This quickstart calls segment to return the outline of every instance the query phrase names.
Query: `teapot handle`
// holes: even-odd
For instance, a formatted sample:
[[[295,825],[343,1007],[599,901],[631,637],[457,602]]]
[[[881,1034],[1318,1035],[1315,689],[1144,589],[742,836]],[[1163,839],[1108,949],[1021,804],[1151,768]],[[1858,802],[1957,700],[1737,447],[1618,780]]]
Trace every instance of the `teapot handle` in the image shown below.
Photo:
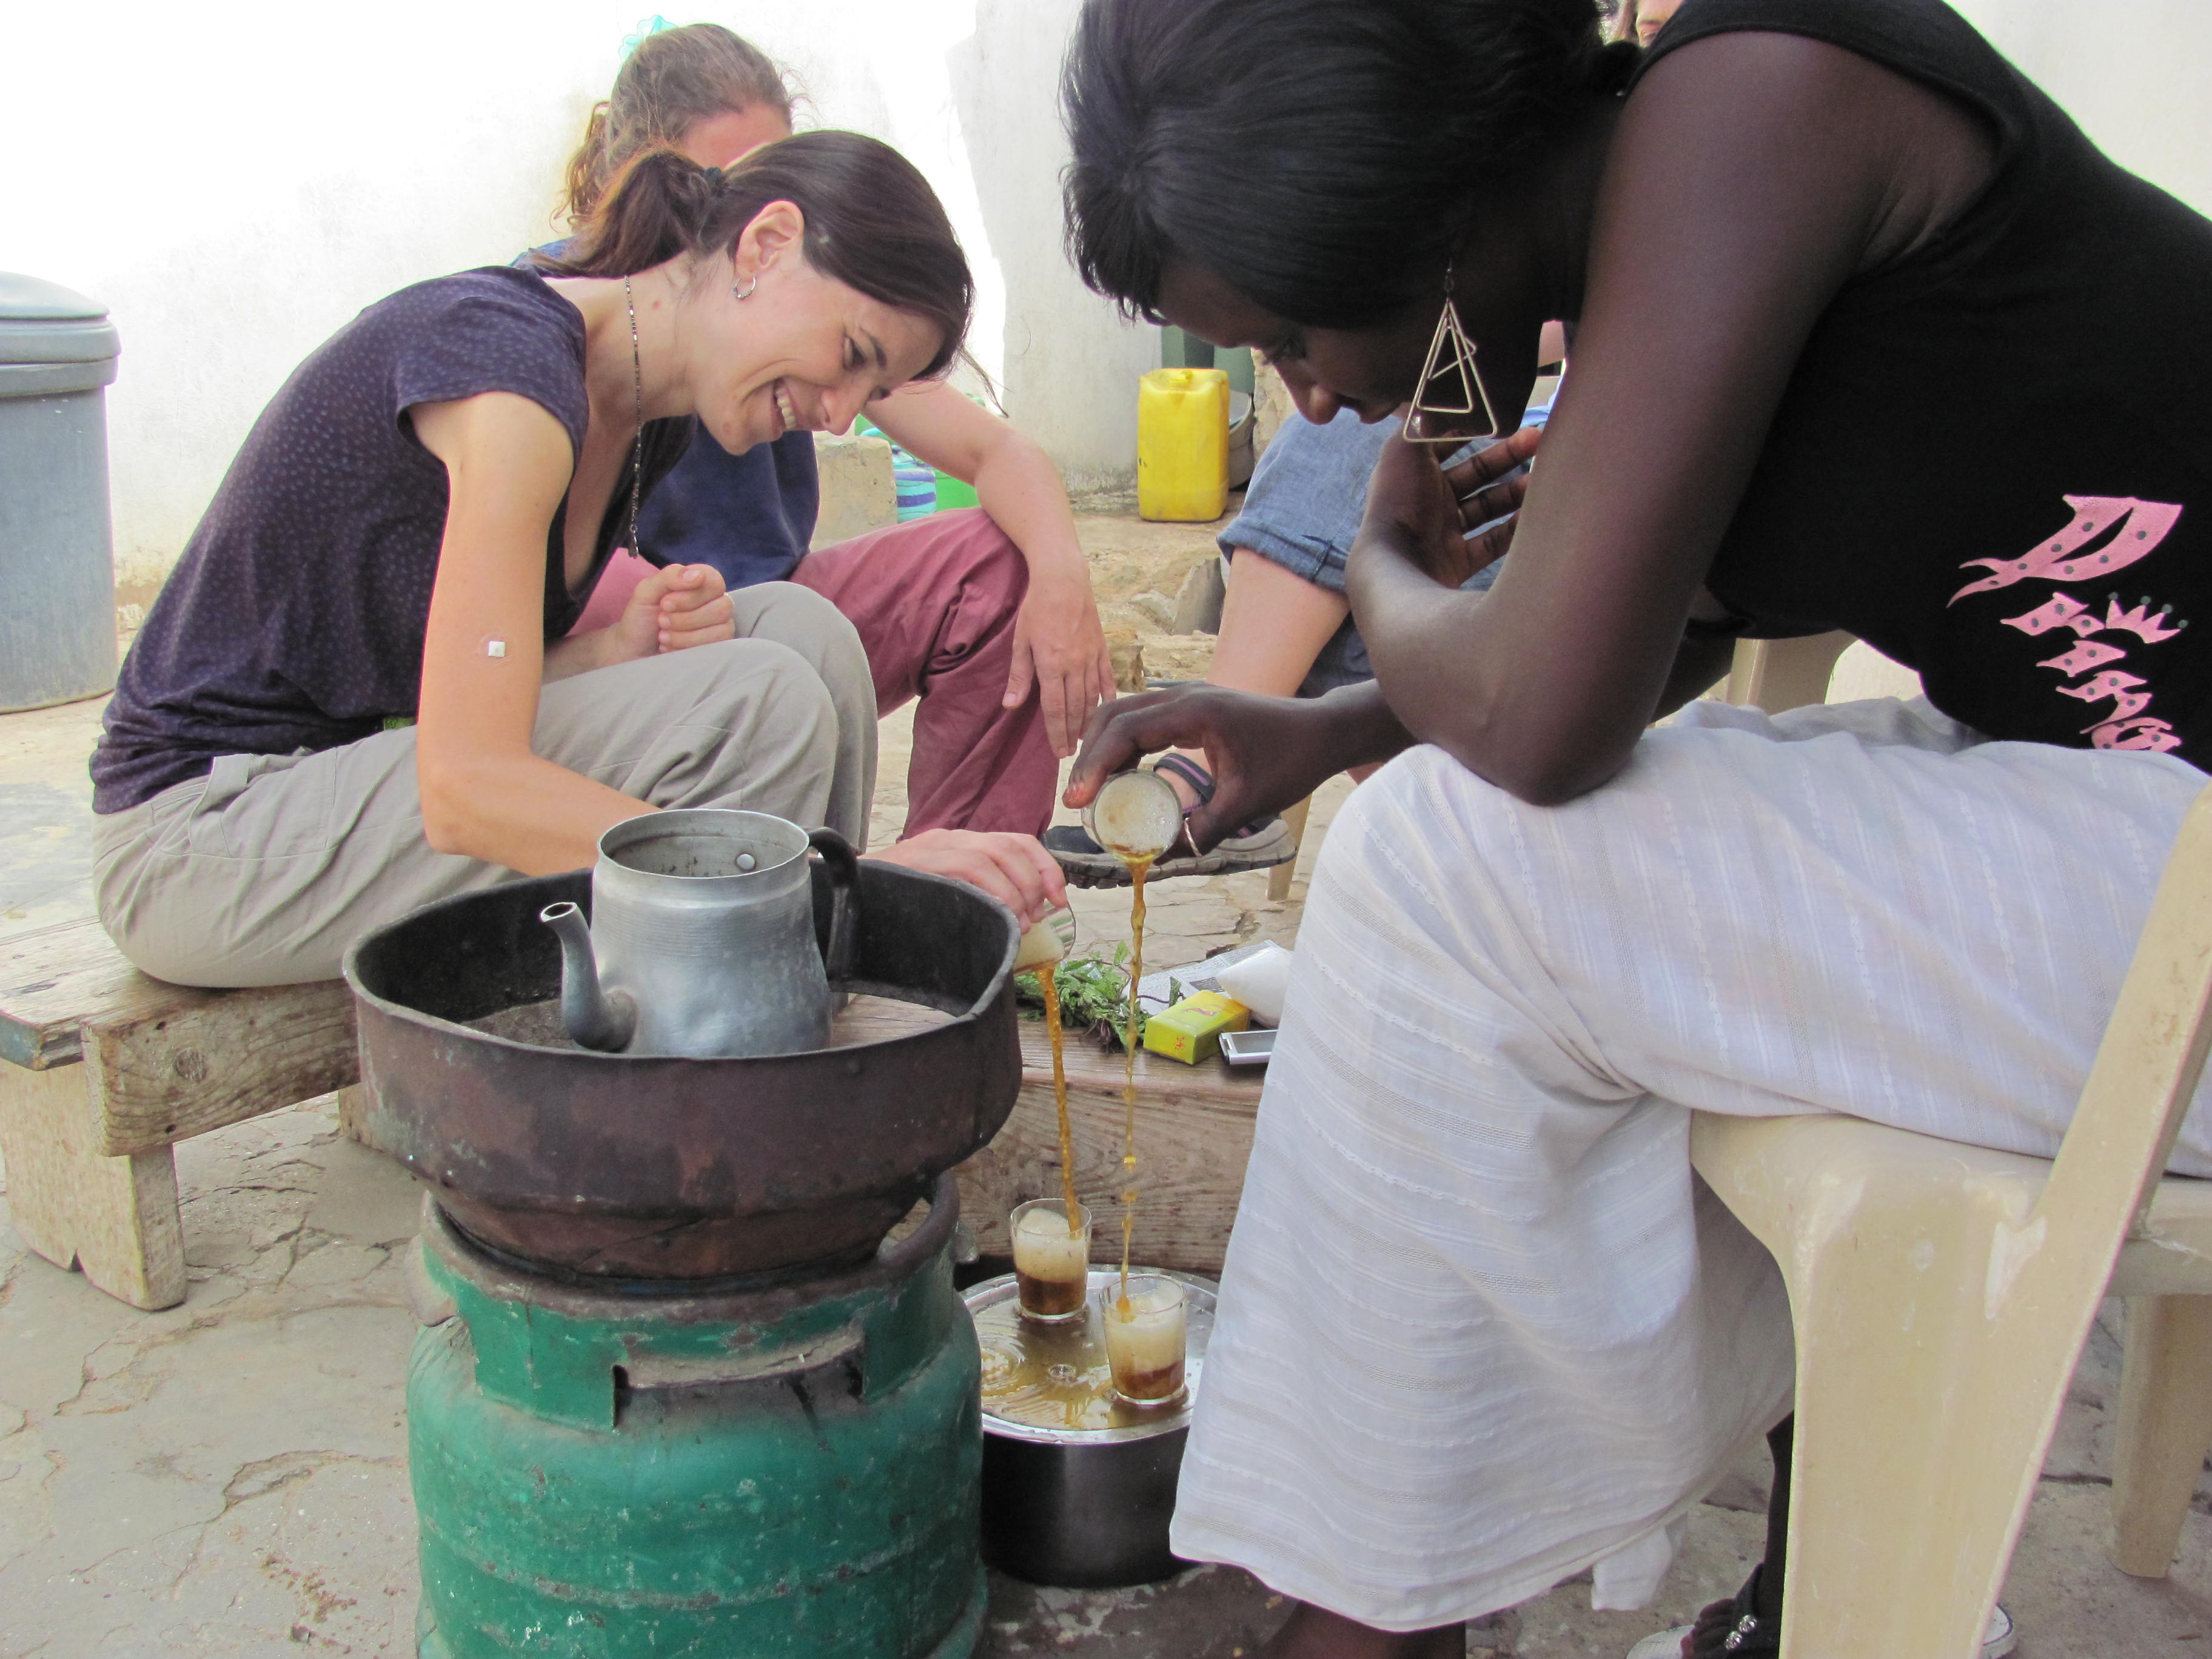
[[[840,833],[823,827],[809,832],[809,844],[823,858],[832,886],[832,905],[828,941],[824,952],[825,972],[832,985],[852,977],[857,950],[859,861],[856,852]]]

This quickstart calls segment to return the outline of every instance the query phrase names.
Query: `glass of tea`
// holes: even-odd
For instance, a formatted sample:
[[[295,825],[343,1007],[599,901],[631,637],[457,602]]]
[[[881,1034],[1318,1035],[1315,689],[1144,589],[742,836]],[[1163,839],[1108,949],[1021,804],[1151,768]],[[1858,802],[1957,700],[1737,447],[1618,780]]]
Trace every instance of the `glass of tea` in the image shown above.
[[[1032,1319],[1055,1322],[1080,1316],[1084,1310],[1087,1286],[1092,1218],[1091,1212],[1079,1202],[1075,1206],[1075,1225],[1071,1229],[1066,1202],[1060,1199],[1041,1199],[1023,1203],[1012,1212],[1011,1229],[1019,1304],[1024,1315]]]
[[[1127,1277],[1126,1293],[1118,1277],[1102,1287],[1099,1299],[1114,1389],[1125,1401],[1139,1406],[1167,1403],[1179,1398],[1184,1388],[1186,1310],[1183,1287],[1176,1280],[1156,1274],[1132,1274]]]

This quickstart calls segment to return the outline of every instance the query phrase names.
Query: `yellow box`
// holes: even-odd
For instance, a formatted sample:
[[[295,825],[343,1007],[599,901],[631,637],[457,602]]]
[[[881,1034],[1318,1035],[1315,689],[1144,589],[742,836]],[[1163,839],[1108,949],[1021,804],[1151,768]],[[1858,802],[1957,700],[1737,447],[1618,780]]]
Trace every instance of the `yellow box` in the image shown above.
[[[1207,368],[1161,368],[1141,375],[1139,391],[1138,502],[1140,518],[1159,521],[1205,522],[1218,518],[1225,508],[1228,490],[1229,380],[1224,370]]]
[[[1194,1065],[1217,1054],[1222,1033],[1248,1030],[1251,1013],[1245,1006],[1217,992],[1194,993],[1159,1014],[1148,1018],[1141,1041],[1145,1048],[1183,1063]]]

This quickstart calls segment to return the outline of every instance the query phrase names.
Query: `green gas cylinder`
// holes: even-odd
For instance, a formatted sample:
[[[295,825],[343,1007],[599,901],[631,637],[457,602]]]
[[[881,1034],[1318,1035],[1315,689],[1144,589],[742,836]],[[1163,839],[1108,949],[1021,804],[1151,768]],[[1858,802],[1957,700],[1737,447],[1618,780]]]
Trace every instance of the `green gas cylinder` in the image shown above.
[[[524,1653],[591,1659],[966,1659],[980,1630],[978,1349],[971,1322],[952,1285],[949,1249],[957,1200],[946,1177],[920,1229],[855,1268],[763,1275],[735,1287],[586,1286],[557,1281],[477,1248],[431,1206],[414,1273],[419,1330],[407,1390],[411,1477],[419,1519],[422,1596],[417,1648],[425,1659],[509,1659]]]

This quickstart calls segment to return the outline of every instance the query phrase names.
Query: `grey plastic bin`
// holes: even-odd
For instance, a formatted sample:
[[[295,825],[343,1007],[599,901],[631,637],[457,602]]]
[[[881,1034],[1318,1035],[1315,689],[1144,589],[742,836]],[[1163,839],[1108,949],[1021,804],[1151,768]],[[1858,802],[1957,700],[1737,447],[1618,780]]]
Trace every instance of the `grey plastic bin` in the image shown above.
[[[48,706],[112,690],[117,676],[116,622],[103,388],[116,378],[118,338],[102,307],[63,287],[30,276],[0,271],[0,712]]]

